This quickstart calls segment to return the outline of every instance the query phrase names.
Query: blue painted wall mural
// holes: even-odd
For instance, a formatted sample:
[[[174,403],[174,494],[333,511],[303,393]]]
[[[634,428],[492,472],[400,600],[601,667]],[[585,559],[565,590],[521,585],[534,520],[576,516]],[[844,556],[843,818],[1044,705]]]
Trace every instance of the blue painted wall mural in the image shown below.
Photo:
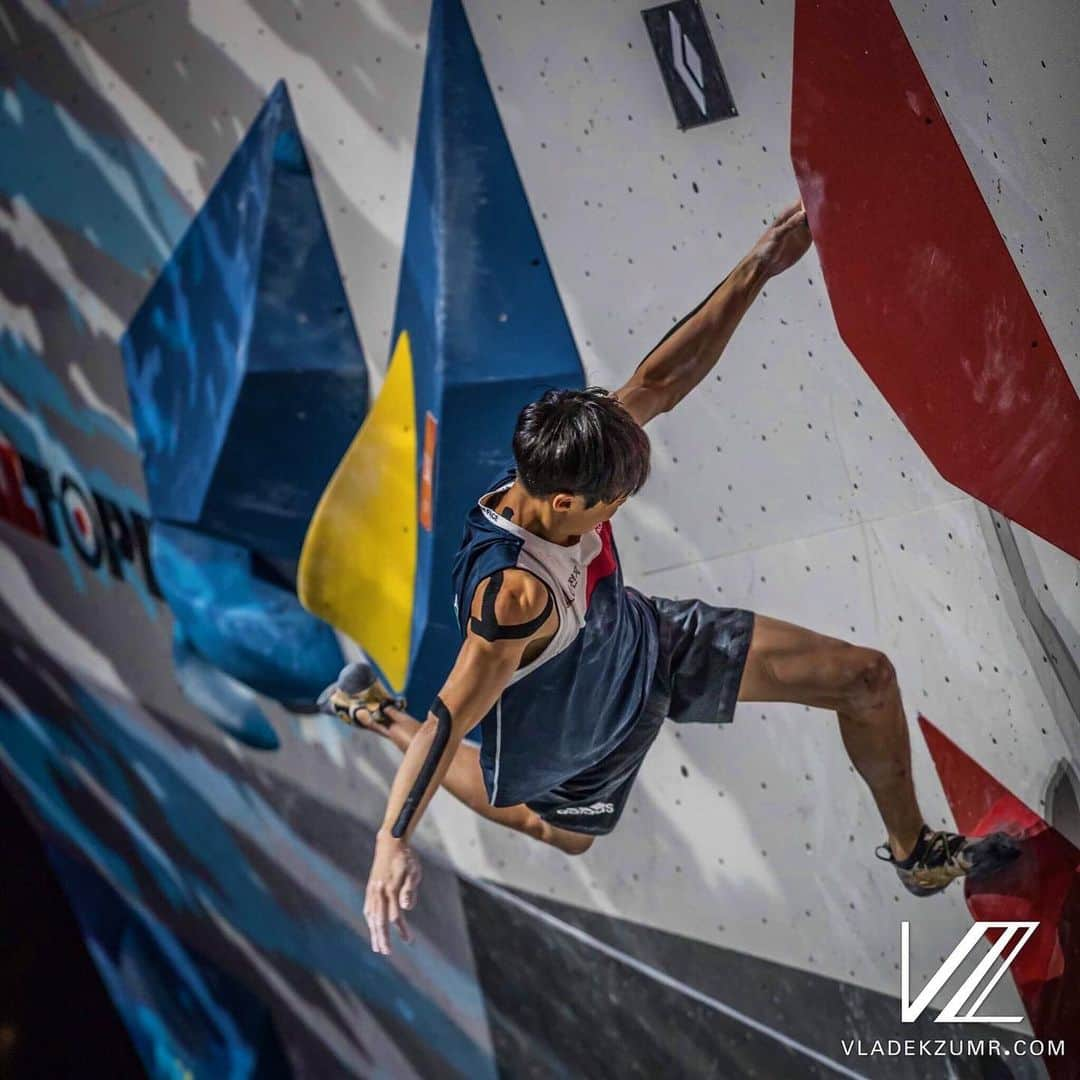
[[[0,634],[0,662],[7,676],[0,699],[4,769],[45,831],[81,852],[81,868],[62,867],[62,880],[78,889],[88,876],[104,878],[132,911],[127,918],[102,896],[102,880],[81,889],[76,912],[87,927],[93,951],[140,1047],[155,1047],[170,1060],[195,1044],[204,1064],[226,1061],[231,1075],[248,1076],[254,1056],[242,1030],[255,1020],[248,1005],[225,1016],[207,980],[214,977],[187,945],[247,972],[246,981],[275,1013],[298,1071],[320,1076],[362,1072],[361,1063],[374,1064],[363,1013],[372,1009],[383,1023],[427,1044],[416,1061],[463,1076],[495,1076],[483,1035],[483,1002],[472,975],[461,967],[462,914],[455,903],[436,909],[402,970],[382,964],[368,947],[362,927],[363,890],[361,867],[375,841],[372,830],[353,820],[345,832],[328,807],[291,795],[267,774],[260,779],[231,775],[229,752],[190,739],[182,730],[65,671],[53,659]],[[157,979],[169,979],[174,994],[187,995],[187,1006],[166,1008]],[[432,866],[432,888],[447,888],[453,878]],[[314,1019],[328,1008],[337,1018],[328,1029]],[[165,1065],[151,1070],[153,1076],[177,1075]],[[234,991],[217,985],[217,996],[228,998]],[[407,974],[420,968],[426,973],[419,982]]]

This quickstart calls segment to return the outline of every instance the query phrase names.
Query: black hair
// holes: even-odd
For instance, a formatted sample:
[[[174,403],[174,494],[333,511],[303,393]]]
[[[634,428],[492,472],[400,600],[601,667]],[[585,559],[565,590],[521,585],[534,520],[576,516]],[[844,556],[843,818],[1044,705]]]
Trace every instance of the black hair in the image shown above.
[[[521,410],[512,441],[519,479],[529,494],[538,497],[561,493],[582,496],[588,508],[600,501],[611,502],[640,490],[648,478],[650,465],[650,442],[644,430],[620,402],[601,387],[589,387],[583,390],[553,389]]]

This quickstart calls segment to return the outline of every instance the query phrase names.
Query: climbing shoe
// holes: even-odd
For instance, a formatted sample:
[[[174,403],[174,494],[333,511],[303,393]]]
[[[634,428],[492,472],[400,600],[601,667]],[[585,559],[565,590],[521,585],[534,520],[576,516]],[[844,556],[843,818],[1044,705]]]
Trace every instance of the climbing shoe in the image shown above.
[[[894,857],[887,842],[875,850],[876,857],[893,865],[901,882],[910,893],[920,897],[932,895],[942,891],[955,879],[966,876],[976,879],[991,874],[1014,860],[1021,853],[1016,841],[1006,833],[1000,832],[976,838],[941,830],[932,830],[924,824],[915,848],[907,858],[901,861]]]
[[[389,705],[403,710],[405,706],[405,700],[390,693],[376,677],[371,667],[365,662],[352,662],[343,668],[336,681],[324,689],[317,700],[318,710],[337,717],[351,726],[370,728],[374,723],[384,729],[389,728],[392,722],[383,712],[384,706]]]

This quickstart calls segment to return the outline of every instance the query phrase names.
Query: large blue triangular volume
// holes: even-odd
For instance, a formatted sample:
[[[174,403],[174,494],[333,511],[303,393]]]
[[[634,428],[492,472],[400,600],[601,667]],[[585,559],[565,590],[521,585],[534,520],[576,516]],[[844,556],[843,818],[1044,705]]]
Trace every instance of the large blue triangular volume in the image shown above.
[[[427,411],[438,420],[431,532],[420,529],[412,658],[406,693],[421,711],[441,686],[460,642],[451,604],[449,574],[465,514],[482,485],[509,456],[512,431],[520,408],[550,387],[581,387],[585,381],[582,365],[487,78],[460,0],[434,0],[394,335],[408,331],[413,347],[418,432],[422,432]]]
[[[278,83],[129,326],[122,343],[129,392],[154,516],[210,531],[272,557],[296,559],[318,497],[366,414],[368,392],[366,367],[287,91]]]

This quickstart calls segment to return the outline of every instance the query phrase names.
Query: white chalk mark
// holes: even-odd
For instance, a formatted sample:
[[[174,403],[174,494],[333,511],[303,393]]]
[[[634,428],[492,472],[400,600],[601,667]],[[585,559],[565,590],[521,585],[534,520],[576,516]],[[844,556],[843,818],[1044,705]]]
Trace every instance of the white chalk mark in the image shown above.
[[[124,700],[132,700],[131,692],[109,658],[78,633],[49,606],[38,592],[28,572],[12,550],[5,545],[0,545],[0,578],[4,583],[4,600],[18,616],[39,647],[64,667],[85,673]]]
[[[40,355],[43,350],[43,339],[40,328],[32,310],[25,306],[13,304],[4,296],[0,294],[0,331],[7,330]]]
[[[23,121],[23,112],[21,103],[18,97],[12,90],[8,89],[3,93],[2,98],[3,108],[13,120],[16,124],[21,125]]]
[[[11,238],[16,249],[29,251],[41,269],[67,298],[93,332],[103,334],[114,342],[118,342],[125,329],[123,321],[80,280],[71,266],[63,250],[48,228],[23,195],[16,195],[11,202],[12,215],[0,211],[0,229]]]
[[[134,428],[130,421],[118,411],[106,403],[96,392],[83,370],[75,364],[71,363],[68,370],[69,377],[72,385],[79,394],[86,406],[101,415],[106,417],[122,430],[134,443],[136,439]]]

